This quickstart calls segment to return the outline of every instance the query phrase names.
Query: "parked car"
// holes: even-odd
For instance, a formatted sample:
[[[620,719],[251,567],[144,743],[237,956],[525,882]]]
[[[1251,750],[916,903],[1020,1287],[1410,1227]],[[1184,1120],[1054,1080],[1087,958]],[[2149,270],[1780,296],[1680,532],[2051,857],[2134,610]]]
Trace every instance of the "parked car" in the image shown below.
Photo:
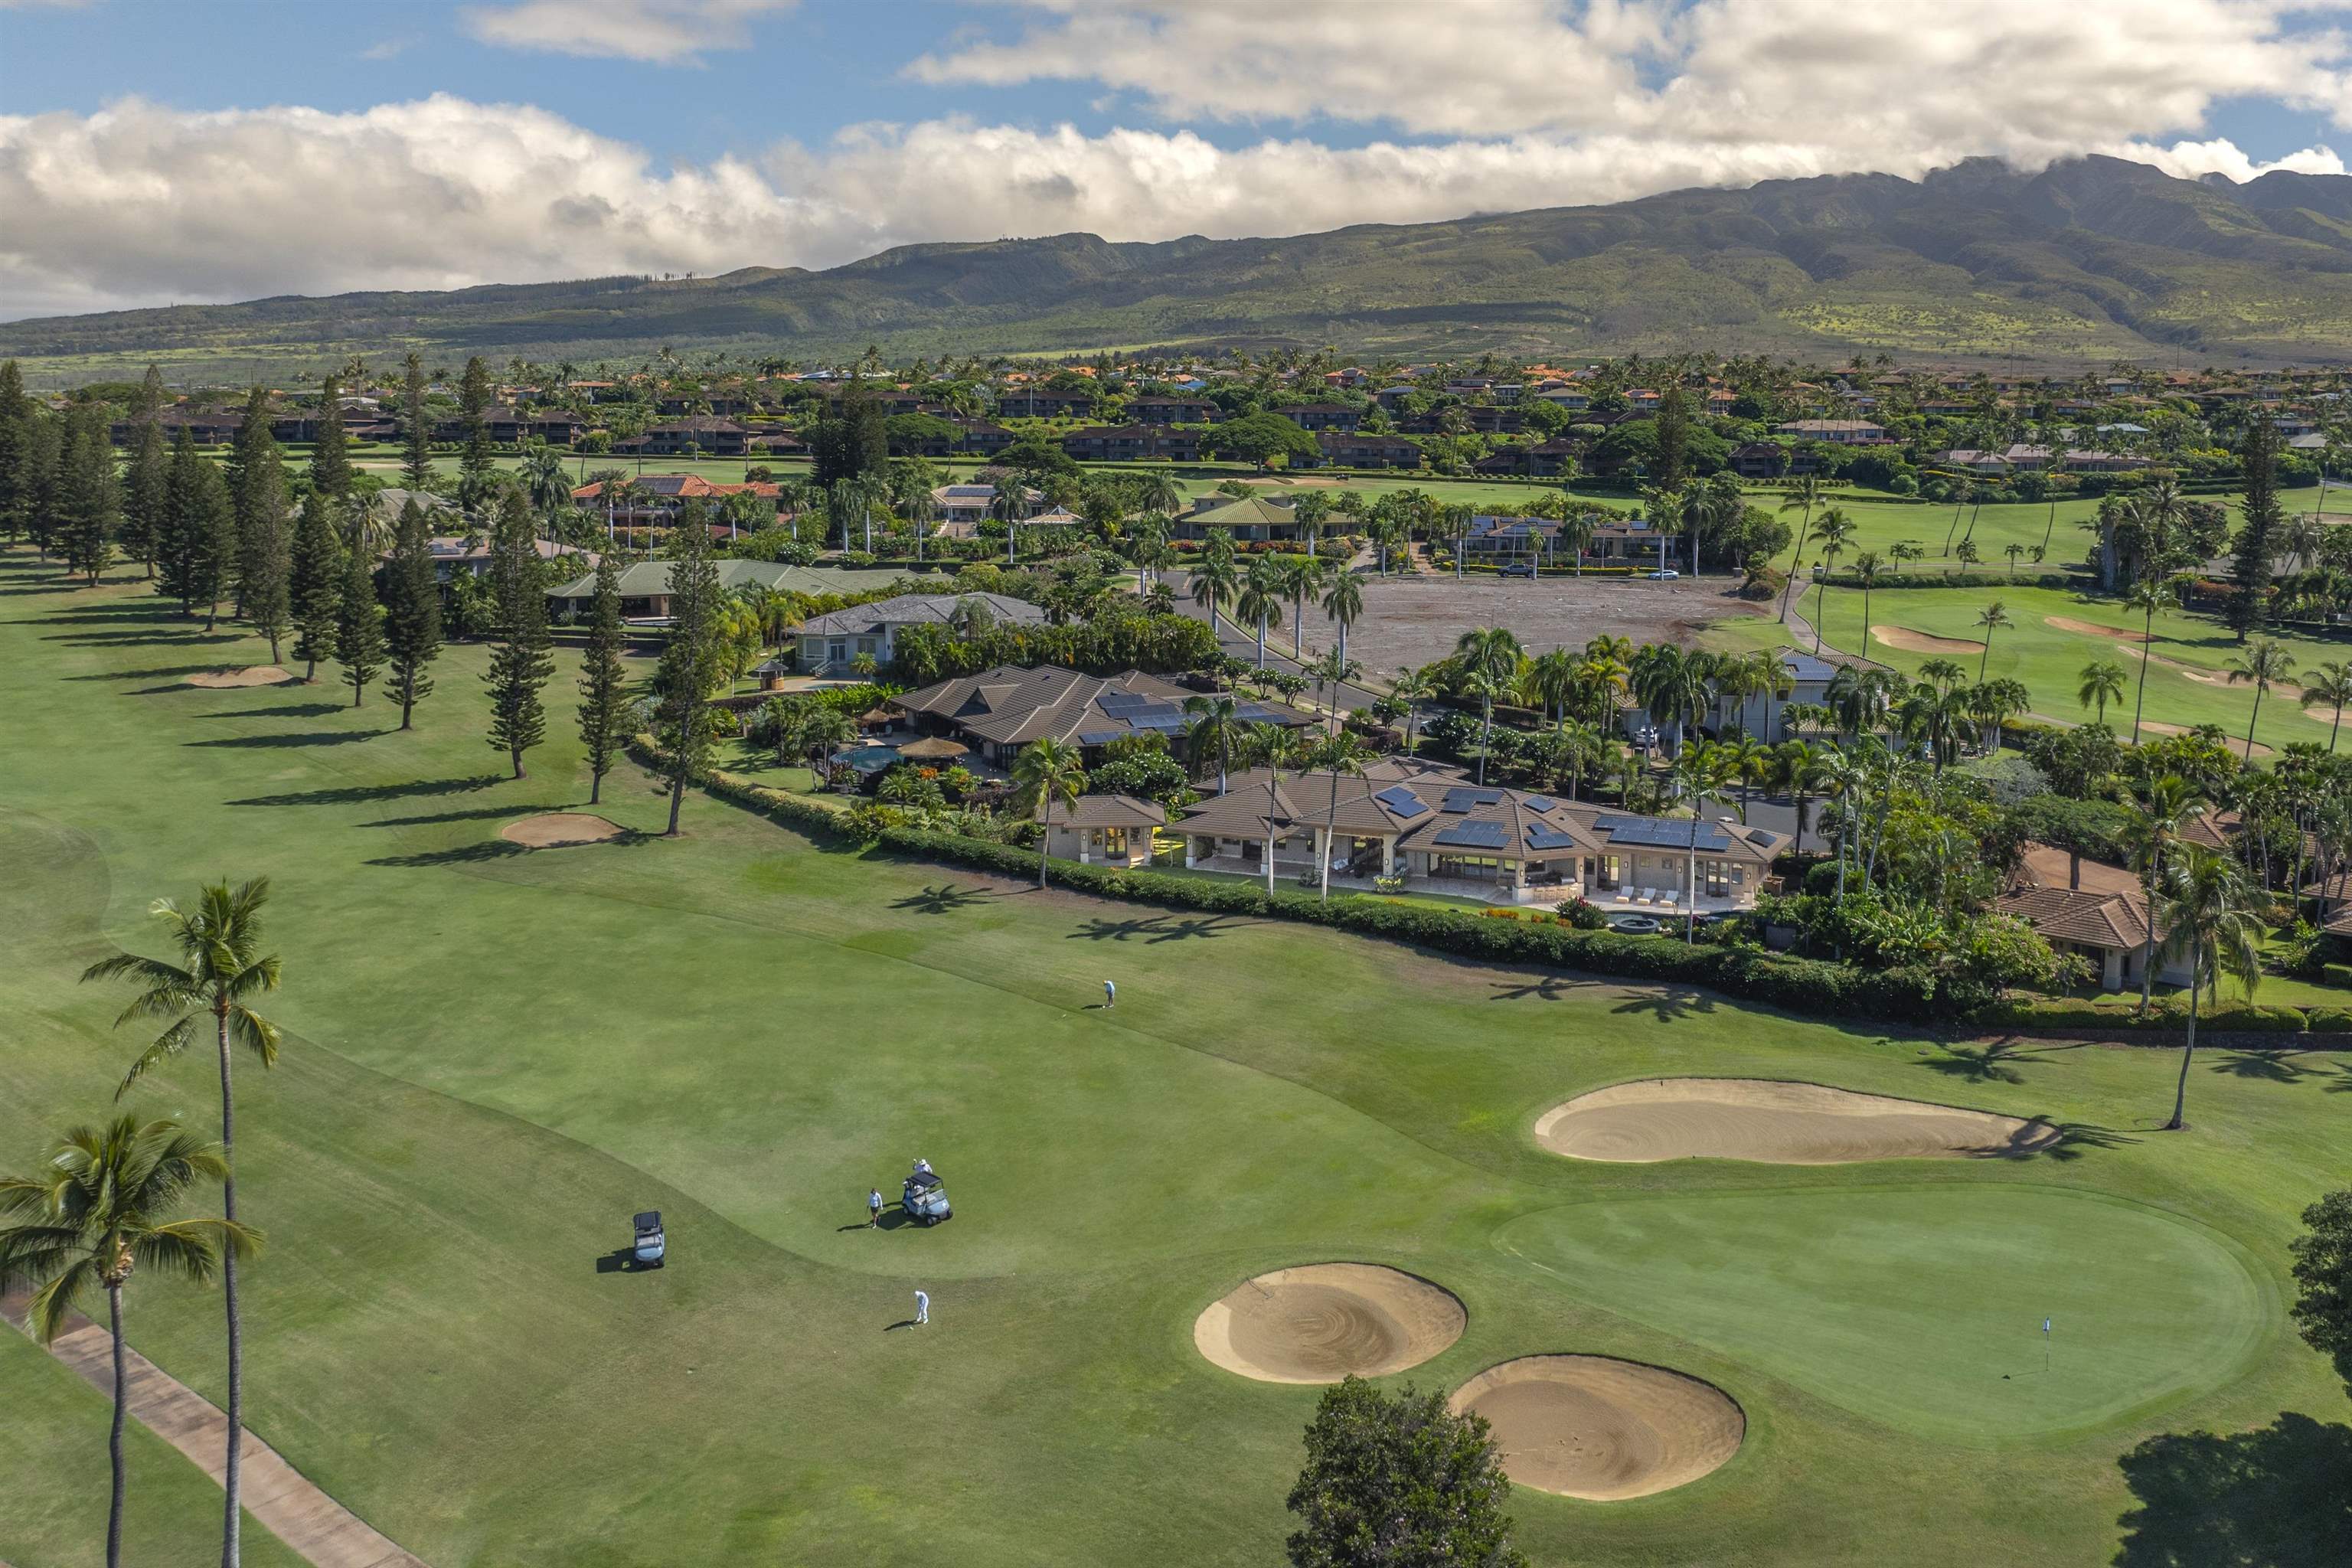
[[[1534,578],[1537,574],[1536,566],[1530,563],[1509,563],[1500,568],[1499,576],[1507,578],[1514,577]]]
[[[1678,580],[1680,574],[1677,569],[1671,568],[1661,568],[1653,570],[1644,574],[1648,579],[1662,581]]]
[[[645,1211],[635,1215],[634,1224],[635,1231],[634,1259],[640,1268],[660,1268],[666,1265],[666,1240],[661,1216],[658,1211]]]

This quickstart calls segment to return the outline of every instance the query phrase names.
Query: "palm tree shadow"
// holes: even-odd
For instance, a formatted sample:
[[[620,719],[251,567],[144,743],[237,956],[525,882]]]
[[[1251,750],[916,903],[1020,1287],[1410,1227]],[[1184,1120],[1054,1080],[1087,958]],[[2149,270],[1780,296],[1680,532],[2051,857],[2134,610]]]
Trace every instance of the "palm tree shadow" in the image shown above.
[[[2026,1160],[2039,1158],[2070,1163],[2095,1150],[2116,1149],[2143,1141],[2132,1132],[2085,1122],[2051,1121],[2037,1118],[2029,1121],[2005,1142],[1968,1152],[1972,1158]]]
[[[507,781],[499,774],[487,774],[458,778],[414,781],[399,784],[339,786],[318,790],[229,800],[224,804],[236,806],[333,805],[371,804],[419,796],[434,796],[481,790]]]
[[[335,715],[348,710],[350,704],[330,701],[316,701],[248,710],[226,710],[194,715],[200,719],[320,718]]]
[[[2242,1079],[2284,1083],[2294,1083],[2315,1075],[2314,1070],[2298,1065],[2289,1058],[2304,1053],[2255,1050],[2235,1050],[2217,1053],[2218,1058],[2209,1064],[2208,1071]]]
[[[1658,987],[1630,998],[1612,1009],[1615,1015],[1649,1015],[1661,1022],[1670,1022],[1693,1016],[1712,1015],[1718,1010],[1717,999],[1713,995],[1692,989],[1677,987]]]
[[[2117,1461],[2136,1505],[2118,1519],[2125,1536],[2113,1561],[2116,1568],[2320,1568],[2352,1562],[2352,1505],[2347,1505],[2347,1477],[2352,1477],[2352,1426],[2322,1423],[2300,1413],[2282,1412],[2271,1426],[2224,1436],[2201,1431],[2148,1437]]]
[[[337,745],[363,742],[392,731],[385,730],[307,731],[227,737],[183,742],[186,747],[210,749],[271,749]]]
[[[413,868],[481,863],[504,859],[531,853],[531,847],[498,837],[444,849],[376,858],[366,861],[366,865]]]
[[[1532,998],[1549,1002],[1561,1001],[1573,992],[1589,988],[1590,983],[1573,980],[1559,974],[1549,973],[1517,984],[1491,983],[1492,994],[1488,1000],[1497,1002]]]
[[[446,812],[379,819],[357,825],[369,827],[401,827],[428,826],[457,821],[493,820],[563,809],[541,804],[518,803],[507,805],[453,810]]]
[[[1068,933],[1067,940],[1113,941],[1119,942],[1139,939],[1149,944],[1199,939],[1210,939],[1252,923],[1235,917],[1220,915],[1177,917],[1164,915],[1116,921],[1103,917],[1093,918],[1078,930]]]
[[[1916,1066],[1971,1083],[1994,1082],[2019,1084],[2025,1081],[2020,1067],[2039,1064],[2030,1058],[2047,1057],[2053,1050],[2075,1048],[2072,1043],[2058,1047],[2021,1045],[2017,1039],[2004,1039],[1976,1047],[1948,1043],[1937,1046],[1942,1055],[1916,1062]]]
[[[929,914],[940,915],[992,901],[996,896],[993,889],[979,886],[964,888],[950,883],[934,887],[926,887],[919,892],[894,901],[889,908]]]
[[[2333,1078],[2326,1086],[2326,1092],[2343,1093],[2352,1092],[2352,1063],[2341,1063],[2336,1066]]]

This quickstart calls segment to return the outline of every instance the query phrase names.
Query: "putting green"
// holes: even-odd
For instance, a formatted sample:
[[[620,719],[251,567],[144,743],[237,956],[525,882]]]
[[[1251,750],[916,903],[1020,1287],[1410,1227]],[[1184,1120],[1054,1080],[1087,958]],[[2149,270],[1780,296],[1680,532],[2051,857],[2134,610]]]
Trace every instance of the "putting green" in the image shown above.
[[[2147,1206],[2047,1187],[1877,1189],[1864,1204],[1848,1191],[1673,1196],[1543,1210],[1504,1226],[1496,1244],[1603,1307],[1708,1347],[1870,1418],[1966,1443],[2042,1436],[2108,1424],[2228,1382],[2262,1342],[2277,1313],[2238,1256],[2207,1231]],[[2053,1321],[2047,1373],[2040,1326]]]

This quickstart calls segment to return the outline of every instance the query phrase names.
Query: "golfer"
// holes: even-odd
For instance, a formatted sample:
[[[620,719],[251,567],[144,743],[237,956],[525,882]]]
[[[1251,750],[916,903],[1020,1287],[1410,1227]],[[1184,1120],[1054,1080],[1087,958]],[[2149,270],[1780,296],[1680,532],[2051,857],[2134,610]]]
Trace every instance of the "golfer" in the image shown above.
[[[878,1226],[878,1220],[883,1205],[883,1198],[878,1190],[870,1190],[867,1205],[869,1214],[868,1228],[873,1228]]]
[[[915,1293],[916,1310],[915,1323],[919,1326],[928,1324],[929,1300],[928,1293],[919,1289]]]
[[[1106,995],[1106,1008],[1115,1006],[1117,994],[1115,982],[1107,979],[1104,983],[1104,989]]]

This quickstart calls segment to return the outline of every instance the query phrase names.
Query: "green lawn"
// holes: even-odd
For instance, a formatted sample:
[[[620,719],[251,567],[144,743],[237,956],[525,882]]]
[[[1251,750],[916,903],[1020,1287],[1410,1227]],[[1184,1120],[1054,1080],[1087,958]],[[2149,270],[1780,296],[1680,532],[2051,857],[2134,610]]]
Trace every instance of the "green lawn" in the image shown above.
[[[2302,1205],[2352,1179],[2345,1065],[2308,1057],[2298,1073],[2215,1052],[2191,1076],[2189,1132],[2158,1135],[2178,1058],[2161,1051],[2069,1047],[1997,1054],[1764,1012],[1702,994],[1486,969],[1311,928],[1119,906],[824,847],[704,797],[687,803],[687,837],[524,853],[497,837],[509,819],[584,801],[563,654],[551,736],[519,782],[483,740],[479,649],[452,649],[413,732],[331,687],[188,689],[187,672],[267,657],[251,637],[192,629],[132,583],[69,591],[20,550],[0,555],[0,908],[11,962],[0,966],[0,1166],[22,1167],[60,1124],[100,1114],[140,1037],[109,1028],[122,994],[73,983],[81,966],[121,945],[153,951],[144,905],[211,876],[271,875],[284,1058],[242,1078],[243,1205],[270,1246],[247,1274],[250,1422],[310,1476],[435,1566],[782,1561],[994,1563],[1259,1564],[1277,1559],[1312,1389],[1260,1384],[1210,1368],[1191,1346],[1193,1317],[1244,1276],[1329,1258],[1391,1262],[1442,1282],[1469,1308],[1465,1337],[1409,1378],[1444,1389],[1508,1356],[1577,1350],[1655,1361],[1718,1383],[1749,1415],[1741,1454],[1691,1487],[1622,1505],[1516,1495],[1521,1534],[1541,1564],[2077,1564],[2108,1559],[2133,1500],[2116,1461],[2150,1434],[2352,1418],[2352,1401],[2284,1320],[2284,1249]],[[1559,1099],[1628,1078],[1686,1073],[1790,1077],[2062,1121],[2072,1134],[2051,1157],[1833,1167],[1581,1164],[1542,1153],[1528,1131]],[[0,1459],[12,1459],[0,1556],[19,1568],[92,1560],[59,1526],[103,1491],[102,1401],[22,1352],[0,1354]],[[133,1340],[175,1375],[219,1397],[216,1300],[145,1280]],[[864,1194],[921,1154],[945,1174],[958,1217],[938,1231],[856,1229]],[[147,1509],[208,1513],[191,1468],[149,1444],[135,1462]],[[209,1073],[197,1060],[162,1072],[129,1103],[211,1124]],[[665,1211],[676,1261],[659,1274],[605,1271],[640,1207]],[[658,828],[664,801],[625,769],[600,808],[629,827]],[[2058,1319],[2052,1381],[2016,1386],[2044,1312]],[[894,1332],[919,1286],[934,1297],[930,1329]]]

